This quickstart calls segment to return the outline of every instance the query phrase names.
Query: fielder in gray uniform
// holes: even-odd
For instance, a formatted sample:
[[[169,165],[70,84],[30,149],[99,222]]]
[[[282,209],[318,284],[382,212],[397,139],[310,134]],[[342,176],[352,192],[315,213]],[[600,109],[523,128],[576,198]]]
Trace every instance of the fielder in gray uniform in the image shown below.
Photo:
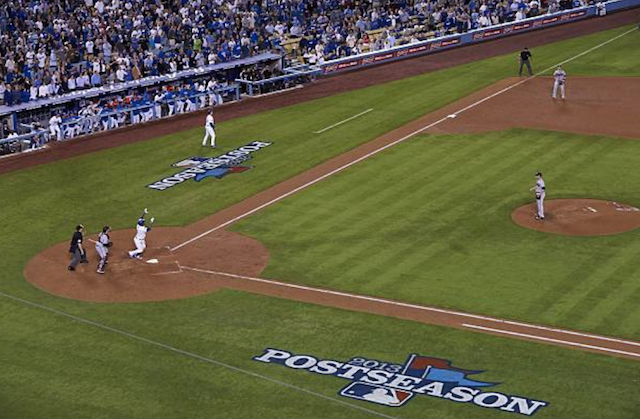
[[[105,226],[99,234],[95,245],[96,251],[99,255],[100,259],[97,269],[97,273],[104,274],[106,268],[109,250],[112,245],[112,243],[109,236],[110,228],[109,226]]]
[[[535,174],[536,179],[536,184],[529,190],[534,191],[536,200],[537,208],[537,213],[535,218],[539,220],[545,220],[544,205],[544,200],[546,196],[546,188],[541,171]]]

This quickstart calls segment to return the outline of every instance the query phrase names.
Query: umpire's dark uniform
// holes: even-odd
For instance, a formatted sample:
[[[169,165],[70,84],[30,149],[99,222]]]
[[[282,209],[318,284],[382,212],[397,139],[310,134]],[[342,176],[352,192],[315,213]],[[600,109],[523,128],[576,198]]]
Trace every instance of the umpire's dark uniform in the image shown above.
[[[533,75],[531,63],[531,59],[532,55],[528,48],[525,47],[520,53],[520,62],[519,75],[522,76],[522,71],[524,66],[526,65],[527,69],[528,69],[529,75]]]
[[[78,264],[79,263],[87,263],[86,252],[83,246],[83,234],[84,226],[80,224],[76,227],[76,231],[74,233],[70,242],[70,247],[69,251],[72,255],[72,260],[67,269],[73,272]]]

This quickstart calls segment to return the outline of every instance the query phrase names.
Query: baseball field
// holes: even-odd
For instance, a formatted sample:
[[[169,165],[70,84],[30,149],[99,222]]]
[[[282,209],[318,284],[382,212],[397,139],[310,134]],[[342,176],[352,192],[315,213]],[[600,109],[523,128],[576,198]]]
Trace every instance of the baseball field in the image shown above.
[[[518,77],[515,54],[499,56],[217,123],[218,150],[201,148],[203,129],[198,127],[0,175],[0,362],[0,419],[135,418],[323,418],[475,419],[532,416],[544,419],[636,419],[640,417],[640,285],[640,174],[637,161],[640,157],[640,30],[627,26],[533,48],[536,77]],[[68,241],[77,223],[84,223],[91,239],[108,223],[114,231],[112,257],[106,276],[95,275],[96,255],[88,241],[90,263],[68,273]],[[244,170],[201,179],[174,176],[187,168],[171,166],[186,159],[216,157],[236,150],[251,158],[239,164]],[[127,260],[137,217],[146,206],[157,221],[147,238],[145,261]],[[547,181],[548,220],[535,222],[530,189],[539,170]],[[560,63],[568,73],[566,101],[551,100],[552,73]]]

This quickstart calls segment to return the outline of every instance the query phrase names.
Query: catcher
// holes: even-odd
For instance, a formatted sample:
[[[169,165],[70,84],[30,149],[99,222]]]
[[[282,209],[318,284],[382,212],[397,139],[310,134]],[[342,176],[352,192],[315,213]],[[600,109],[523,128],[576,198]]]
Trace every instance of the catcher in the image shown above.
[[[109,232],[111,231],[109,226],[104,226],[101,233],[99,233],[95,246],[97,252],[100,257],[100,260],[97,269],[97,273],[101,274],[105,274],[106,267],[108,258],[109,249],[113,244],[110,240]]]
[[[563,68],[560,65],[553,74],[554,78],[554,84],[552,94],[552,98],[555,99],[557,98],[557,94],[558,88],[560,89],[561,97],[564,101],[565,97],[565,89],[566,77],[567,77],[566,73]]]
[[[542,176],[541,171],[535,174],[536,179],[536,184],[529,190],[535,192],[535,195],[537,207],[537,213],[535,218],[539,220],[545,220],[544,205],[544,200],[546,196],[546,190],[545,183]]]

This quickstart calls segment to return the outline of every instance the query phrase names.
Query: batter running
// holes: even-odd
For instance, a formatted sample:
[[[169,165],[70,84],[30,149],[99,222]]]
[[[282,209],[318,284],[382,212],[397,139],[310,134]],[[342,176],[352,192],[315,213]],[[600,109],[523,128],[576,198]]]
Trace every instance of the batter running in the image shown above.
[[[154,216],[150,220],[150,226],[146,226],[145,223],[146,222],[145,217],[148,212],[147,208],[145,208],[141,216],[138,220],[136,228],[136,234],[133,240],[136,247],[136,249],[128,252],[130,258],[134,258],[141,259],[142,255],[146,248],[146,237],[147,233],[151,230],[152,225],[154,221]]]

